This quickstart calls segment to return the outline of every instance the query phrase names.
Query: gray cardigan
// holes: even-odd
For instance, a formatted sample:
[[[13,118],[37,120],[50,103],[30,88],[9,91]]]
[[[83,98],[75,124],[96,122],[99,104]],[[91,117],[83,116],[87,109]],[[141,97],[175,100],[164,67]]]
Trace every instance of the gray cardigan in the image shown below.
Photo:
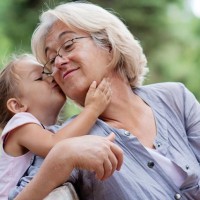
[[[106,136],[111,132],[116,133],[116,138],[115,142],[124,150],[124,162],[120,171],[116,171],[112,177],[104,181],[100,181],[96,179],[94,174],[85,170],[80,170],[76,169],[73,171],[69,181],[73,183],[81,200],[171,200],[175,199],[188,200],[200,200],[200,110],[200,105],[192,93],[185,88],[183,84],[179,83],[160,83],[140,87],[132,91],[140,97],[152,108],[156,122],[157,134],[154,144],[158,152],[171,160],[186,174],[186,179],[179,189],[174,183],[173,180],[168,177],[163,170],[134,135],[123,129],[116,129],[110,126],[98,119],[90,134]],[[13,193],[17,193],[25,182],[29,182],[31,176],[27,177],[23,177],[19,185]],[[36,171],[37,166],[32,166],[31,175]]]
[[[142,98],[153,110],[157,128],[157,135],[154,144],[157,150],[176,164],[187,174],[186,179],[180,188],[177,188],[173,181],[166,175],[162,169],[135,136],[129,133],[125,130],[112,128],[102,121],[98,120],[95,127],[92,129],[91,134],[98,134],[104,136],[113,131],[116,135],[116,143],[124,150],[124,162],[121,170],[105,181],[100,181],[96,180],[94,174],[84,170],[74,170],[70,180],[75,186],[81,199],[88,200],[170,200],[174,199],[189,200],[200,200],[200,165],[200,105],[195,98],[182,84],[176,83],[160,83],[141,87],[133,91]]]

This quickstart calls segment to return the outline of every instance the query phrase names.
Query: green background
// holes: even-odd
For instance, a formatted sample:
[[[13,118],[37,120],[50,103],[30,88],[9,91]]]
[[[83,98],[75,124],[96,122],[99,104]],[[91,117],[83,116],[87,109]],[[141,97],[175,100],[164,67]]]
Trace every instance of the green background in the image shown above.
[[[150,71],[144,84],[169,81],[176,81],[184,83],[195,95],[199,101],[200,99],[200,28],[200,19],[194,16],[188,4],[188,1],[180,0],[106,0],[97,1],[92,0],[89,1],[100,5],[105,8],[114,10],[126,24],[136,38],[140,40],[148,60],[148,64]],[[1,63],[0,68],[5,63],[8,56],[12,53],[17,53],[26,51],[30,52],[30,41],[32,33],[38,23],[38,19],[41,12],[49,7],[52,8],[60,2],[68,2],[66,1],[51,0],[46,1],[36,0],[8,0],[4,1],[0,1],[0,57]],[[79,108],[69,101],[67,108],[63,110],[65,118],[79,112]]]

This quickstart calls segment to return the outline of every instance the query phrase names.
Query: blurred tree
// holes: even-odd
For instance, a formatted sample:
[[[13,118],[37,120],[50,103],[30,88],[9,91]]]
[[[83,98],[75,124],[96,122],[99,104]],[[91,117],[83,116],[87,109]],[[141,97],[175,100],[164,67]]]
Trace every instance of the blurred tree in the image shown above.
[[[195,18],[188,10],[185,5],[185,1],[179,0],[125,0],[121,1],[115,0],[91,0],[92,3],[98,4],[110,10],[114,10],[119,17],[124,21],[136,38],[140,40],[148,59],[148,64],[150,68],[150,72],[145,83],[168,81],[182,81],[197,97],[200,101],[200,93],[199,88],[200,84],[200,80],[198,76],[200,70],[199,66],[200,62],[199,49],[200,51],[200,27],[199,18]],[[2,59],[11,53],[19,50],[30,51],[30,41],[32,33],[37,24],[40,13],[48,7],[53,7],[64,0],[8,0],[0,2],[0,58]]]

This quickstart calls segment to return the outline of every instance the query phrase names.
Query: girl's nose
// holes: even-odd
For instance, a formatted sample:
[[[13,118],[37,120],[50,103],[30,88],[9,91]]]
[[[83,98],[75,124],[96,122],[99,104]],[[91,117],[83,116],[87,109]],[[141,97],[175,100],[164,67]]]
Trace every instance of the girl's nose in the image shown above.
[[[54,81],[54,77],[51,75],[49,75],[43,74],[43,80],[47,81],[48,83],[52,83]]]

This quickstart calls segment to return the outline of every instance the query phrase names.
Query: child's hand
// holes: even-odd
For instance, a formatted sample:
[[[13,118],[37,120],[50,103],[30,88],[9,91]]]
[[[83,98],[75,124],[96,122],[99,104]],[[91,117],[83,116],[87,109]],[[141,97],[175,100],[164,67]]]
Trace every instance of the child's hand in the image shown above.
[[[112,95],[111,89],[111,85],[108,79],[104,78],[100,83],[97,87],[97,85],[96,81],[93,81],[87,93],[85,101],[85,108],[88,107],[92,108],[94,111],[98,116],[103,112],[110,102],[111,98],[111,93]]]

